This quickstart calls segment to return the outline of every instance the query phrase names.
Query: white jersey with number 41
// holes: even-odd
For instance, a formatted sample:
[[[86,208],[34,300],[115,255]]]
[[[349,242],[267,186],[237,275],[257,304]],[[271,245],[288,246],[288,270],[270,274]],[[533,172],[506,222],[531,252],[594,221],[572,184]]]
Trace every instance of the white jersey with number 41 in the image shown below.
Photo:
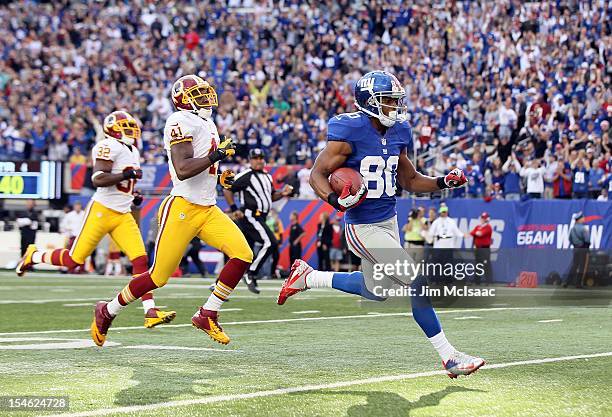
[[[114,139],[107,138],[97,143],[92,150],[92,158],[95,166],[96,160],[112,161],[112,174],[122,173],[124,169],[129,167],[134,168],[140,168],[140,157],[138,149],[134,146],[129,146]],[[123,213],[130,212],[133,199],[133,193],[136,181],[134,178],[120,182],[119,184],[107,187],[98,187],[91,200],[96,201],[108,208]]]
[[[186,111],[177,111],[167,119],[164,130],[164,146],[168,154],[169,168],[173,184],[171,195],[180,196],[192,203],[205,206],[216,205],[216,191],[218,162],[196,176],[183,180],[178,179],[171,157],[171,147],[184,142],[191,142],[193,147],[193,158],[203,158],[217,149],[220,139],[215,123],[211,120],[206,120]]]

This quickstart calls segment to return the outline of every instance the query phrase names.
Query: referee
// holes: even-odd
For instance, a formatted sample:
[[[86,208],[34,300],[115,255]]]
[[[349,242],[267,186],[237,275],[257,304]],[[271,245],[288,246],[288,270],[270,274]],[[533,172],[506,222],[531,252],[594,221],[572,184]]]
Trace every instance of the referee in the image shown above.
[[[272,202],[290,195],[294,188],[286,184],[281,191],[274,190],[272,176],[264,171],[265,163],[264,153],[261,149],[255,148],[249,151],[250,168],[236,175],[230,189],[224,189],[224,195],[235,217],[238,221],[238,225],[252,248],[257,243],[262,245],[249,268],[247,277],[245,281],[250,291],[257,294],[260,292],[257,286],[256,278],[267,257],[272,256],[272,274],[275,275],[279,256],[278,243],[273,233],[266,224],[266,218],[272,206]],[[234,199],[235,192],[239,192],[240,204],[240,210]]]

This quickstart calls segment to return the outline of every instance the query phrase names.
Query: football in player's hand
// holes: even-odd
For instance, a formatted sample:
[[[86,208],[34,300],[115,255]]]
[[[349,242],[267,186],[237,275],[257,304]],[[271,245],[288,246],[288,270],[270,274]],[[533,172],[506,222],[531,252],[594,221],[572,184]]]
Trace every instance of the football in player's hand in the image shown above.
[[[329,179],[330,185],[336,194],[341,195],[344,187],[346,183],[351,183],[350,193],[353,195],[357,193],[364,182],[363,178],[360,173],[353,169],[346,167],[342,167],[337,169],[330,175]]]

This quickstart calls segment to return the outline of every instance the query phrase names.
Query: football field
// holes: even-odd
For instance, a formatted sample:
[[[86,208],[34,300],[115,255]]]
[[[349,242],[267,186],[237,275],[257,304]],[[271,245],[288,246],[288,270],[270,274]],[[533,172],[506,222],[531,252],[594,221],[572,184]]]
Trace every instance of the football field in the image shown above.
[[[485,358],[488,364],[472,376],[451,380],[442,370],[439,357],[409,315],[409,307],[396,303],[376,303],[330,290],[312,290],[294,297],[281,307],[275,303],[280,281],[261,282],[262,294],[253,295],[241,284],[219,318],[232,341],[228,346],[219,345],[191,326],[190,317],[208,296],[211,279],[174,279],[156,294],[157,304],[178,311],[174,323],[145,330],[140,302],[133,303],[115,321],[103,348],[94,347],[89,337],[93,306],[98,299],[110,299],[128,279],[36,273],[19,279],[11,273],[0,273],[0,395],[69,396],[70,410],[50,412],[0,412],[1,416],[42,415],[87,416],[91,415],[134,416],[425,416],[612,416],[612,308],[604,303],[596,306],[527,306],[501,305],[493,307],[438,310],[446,335],[459,350]],[[502,289],[519,293],[521,289]]]

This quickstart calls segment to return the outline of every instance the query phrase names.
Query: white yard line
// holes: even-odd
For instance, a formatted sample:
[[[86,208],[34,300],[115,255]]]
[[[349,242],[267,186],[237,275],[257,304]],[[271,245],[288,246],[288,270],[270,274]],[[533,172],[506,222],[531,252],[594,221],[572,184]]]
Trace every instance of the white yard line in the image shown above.
[[[105,297],[96,297],[94,298],[81,298],[59,299],[49,299],[27,300],[0,300],[0,305],[13,304],[41,304],[52,303],[56,302],[61,303],[82,302],[89,301],[99,301]]]
[[[539,320],[538,323],[548,323],[559,322],[563,322],[563,319],[551,319],[549,320]]]
[[[305,310],[303,311],[293,311],[292,314],[313,314],[320,313],[320,311],[318,310]]]
[[[412,316],[412,313],[406,312],[400,312],[398,313],[387,313],[336,316],[308,317],[264,320],[257,320],[226,322],[222,322],[223,326],[233,325],[256,324],[279,323],[306,321],[335,320],[367,318],[389,317],[400,316]],[[443,310],[437,311],[438,314],[465,313],[466,312],[491,312],[517,310],[526,310],[541,309],[536,307],[508,307],[506,308],[487,308],[473,309]],[[89,328],[85,329],[67,329],[39,331],[11,332],[0,333],[0,336],[23,335],[34,334],[54,334],[67,333],[90,332]],[[110,332],[117,330],[143,330],[144,326],[128,326],[124,327],[112,327]],[[186,323],[182,324],[167,324],[161,328],[170,328],[191,327],[192,323]]]
[[[108,299],[111,297],[108,296],[101,296],[97,297],[88,298],[52,299],[37,299],[33,300],[19,299],[0,300],[0,305],[15,304],[40,304],[55,303],[74,302],[97,301]],[[187,295],[181,294],[166,294],[162,292],[157,296],[161,299],[198,299],[205,300],[209,293],[196,293]],[[331,292],[328,294],[320,294],[315,297],[308,297],[298,296],[295,300],[309,300],[323,298],[343,298],[352,297],[350,295],[339,293],[335,294]],[[230,299],[277,299],[277,295],[248,295],[232,294]],[[274,291],[276,294],[277,290]]]
[[[128,349],[151,350],[170,350],[174,351],[178,350],[189,351],[204,351],[227,352],[241,352],[240,350],[224,349],[197,347],[172,346],[158,345],[131,345],[129,346],[122,346],[123,349]]]
[[[453,319],[458,320],[469,320],[476,319],[480,319],[483,317],[475,316],[463,316],[461,317],[456,317]]]
[[[283,395],[287,394],[341,388],[358,385],[370,384],[399,381],[446,374],[445,370],[437,370],[417,373],[384,376],[314,385],[306,385],[239,394],[222,395],[191,399],[180,400],[144,405],[109,408],[73,413],[58,414],[53,416],[45,415],[47,417],[76,417],[101,416],[119,413],[134,413],[157,410],[161,408],[168,408],[207,404],[216,404],[222,402]],[[547,363],[612,356],[612,352],[537,359],[486,365],[481,370],[497,369],[517,366],[536,365]]]

